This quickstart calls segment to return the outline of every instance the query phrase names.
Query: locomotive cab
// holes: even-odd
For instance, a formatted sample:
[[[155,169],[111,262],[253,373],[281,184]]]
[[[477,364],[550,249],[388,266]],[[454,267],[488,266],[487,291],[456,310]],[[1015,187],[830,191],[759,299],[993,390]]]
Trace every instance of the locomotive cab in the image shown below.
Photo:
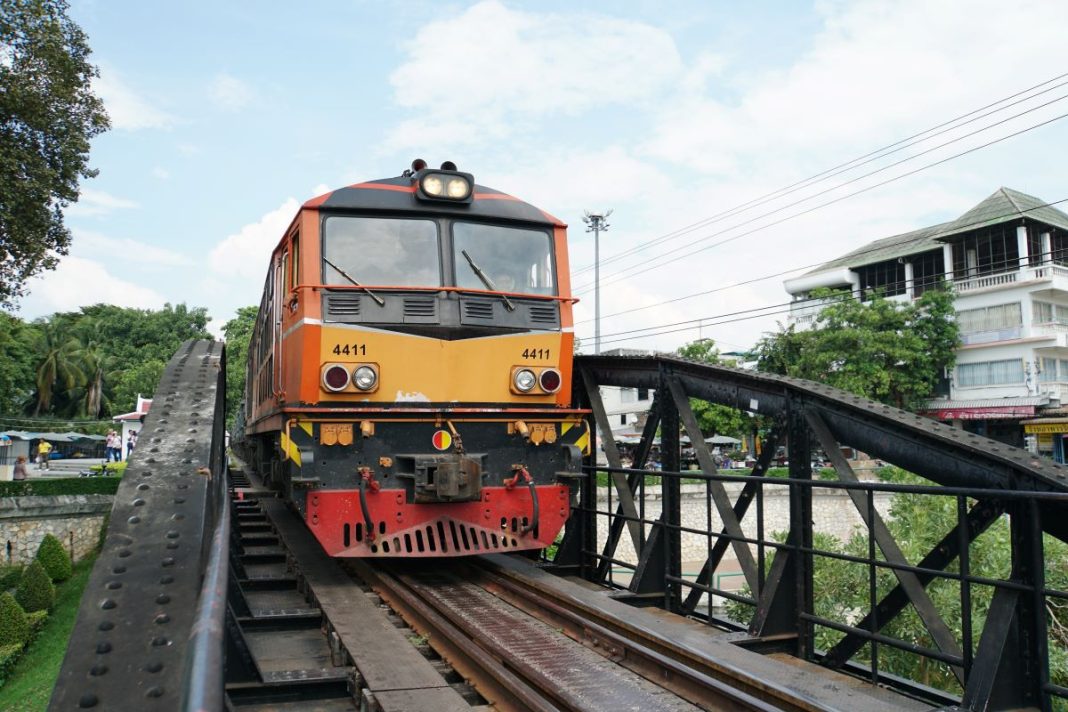
[[[274,254],[250,351],[246,405],[247,433],[272,480],[303,514],[309,527],[333,556],[442,556],[543,547],[552,542],[568,515],[569,489],[589,440],[582,412],[571,408],[572,304],[567,270],[566,227],[559,220],[509,195],[479,185],[451,165],[435,170],[417,163],[400,177],[350,186],[305,202]]]

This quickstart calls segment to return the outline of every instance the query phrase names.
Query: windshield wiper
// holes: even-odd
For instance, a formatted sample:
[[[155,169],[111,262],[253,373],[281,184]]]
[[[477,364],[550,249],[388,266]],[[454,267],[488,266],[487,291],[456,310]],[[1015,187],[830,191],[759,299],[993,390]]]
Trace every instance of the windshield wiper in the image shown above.
[[[465,257],[472,270],[489,291],[498,291],[496,286],[474,261],[466,250],[461,250],[461,254]],[[515,306],[505,294],[498,295],[503,299],[505,306],[508,311],[515,311]]]
[[[323,256],[323,261],[339,273],[351,283],[365,292],[381,307],[385,306],[384,300],[367,287],[361,284],[343,270],[328,259]]]

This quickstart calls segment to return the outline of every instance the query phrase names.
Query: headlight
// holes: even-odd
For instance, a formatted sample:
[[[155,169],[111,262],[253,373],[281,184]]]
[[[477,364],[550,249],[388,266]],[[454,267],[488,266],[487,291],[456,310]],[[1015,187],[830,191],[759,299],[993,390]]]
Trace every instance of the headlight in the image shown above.
[[[424,192],[432,196],[439,197],[443,195],[444,191],[444,182],[441,176],[432,174],[425,177],[422,181],[422,187]]]
[[[470,184],[465,179],[457,177],[452,177],[447,180],[446,187],[447,196],[454,199],[462,199],[467,197],[470,191]]]
[[[562,384],[562,377],[559,371],[550,368],[542,371],[540,375],[540,385],[542,390],[548,393],[554,393],[559,390]]]
[[[528,369],[520,369],[515,372],[514,377],[514,384],[516,389],[521,392],[526,393],[533,389],[537,381],[534,372]]]
[[[359,390],[366,391],[373,389],[377,382],[377,374],[373,368],[369,366],[360,366],[353,371],[352,376],[352,382]]]
[[[347,369],[340,365],[335,364],[328,367],[323,374],[323,384],[326,389],[335,392],[343,391],[349,384],[349,375]]]

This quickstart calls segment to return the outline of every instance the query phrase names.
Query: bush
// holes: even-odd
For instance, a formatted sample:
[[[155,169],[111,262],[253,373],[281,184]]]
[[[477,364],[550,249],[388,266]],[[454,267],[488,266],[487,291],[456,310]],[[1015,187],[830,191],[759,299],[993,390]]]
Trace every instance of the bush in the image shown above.
[[[89,467],[89,470],[94,473],[101,473],[106,469],[106,474],[109,476],[122,476],[125,472],[127,465],[127,461],[121,461],[119,462],[112,462],[99,465],[93,465]]]
[[[0,645],[0,685],[2,685],[7,679],[21,655],[23,647],[21,643],[6,645]]]
[[[86,494],[115,494],[121,481],[121,477],[70,477],[65,478],[13,481],[0,481],[0,497],[69,495]]]
[[[61,543],[53,534],[47,534],[41,543],[34,559],[39,561],[53,582],[67,580],[72,574],[72,562],[70,556]]]
[[[15,587],[21,578],[24,566],[19,564],[8,565],[0,566],[0,592],[9,590]]]
[[[15,599],[26,612],[30,612],[50,609],[55,600],[55,588],[48,574],[40,562],[35,560],[25,569],[15,593]]]
[[[25,614],[29,630],[29,640],[33,640],[44,626],[50,615],[49,611],[45,610],[41,610]]]
[[[0,646],[18,645],[19,650],[29,637],[30,629],[24,610],[10,593],[4,592],[0,594]]]

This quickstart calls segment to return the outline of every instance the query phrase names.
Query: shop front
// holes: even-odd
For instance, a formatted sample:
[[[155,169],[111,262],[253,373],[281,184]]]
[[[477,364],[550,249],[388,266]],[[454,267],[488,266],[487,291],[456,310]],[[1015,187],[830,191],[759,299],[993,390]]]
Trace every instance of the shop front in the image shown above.
[[[1050,417],[1023,421],[1024,431],[1027,442],[1028,449],[1048,457],[1059,463],[1068,462],[1068,441],[1068,417]]]

